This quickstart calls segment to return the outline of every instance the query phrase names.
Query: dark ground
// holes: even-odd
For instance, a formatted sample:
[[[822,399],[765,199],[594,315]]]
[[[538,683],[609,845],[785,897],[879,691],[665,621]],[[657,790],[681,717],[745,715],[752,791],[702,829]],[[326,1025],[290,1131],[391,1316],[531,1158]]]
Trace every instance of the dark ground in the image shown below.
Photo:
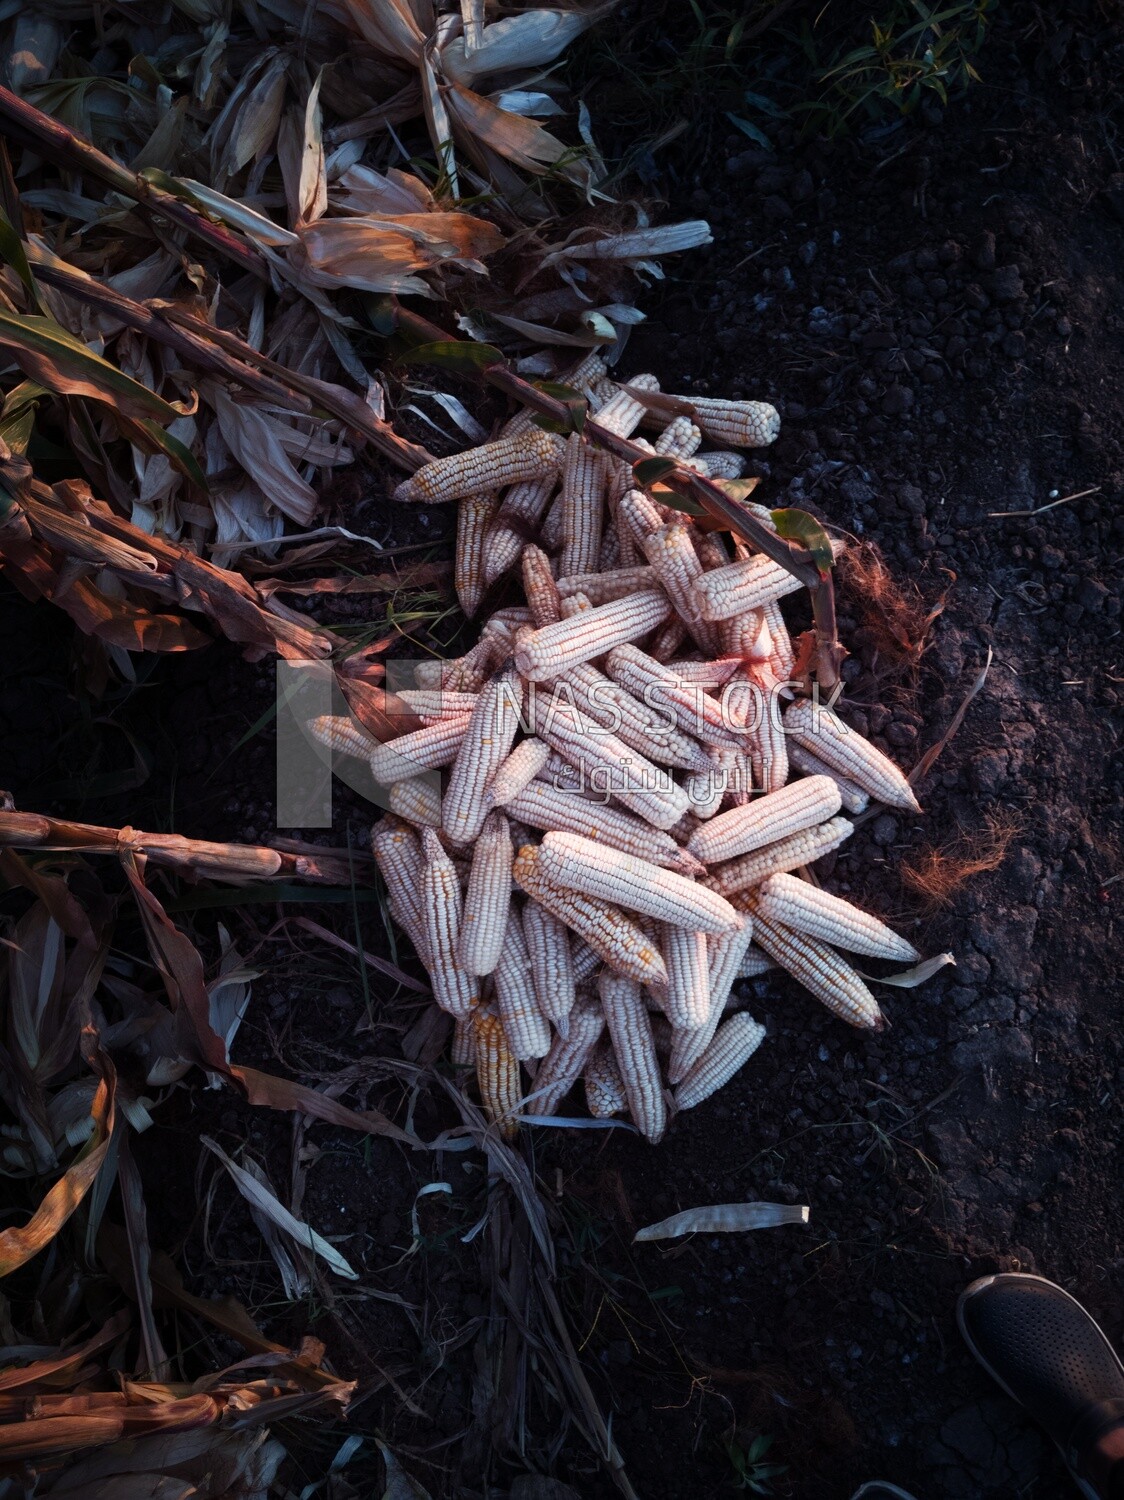
[[[716,240],[643,299],[650,317],[627,350],[624,370],[654,369],[667,389],[768,397],[785,412],[783,436],[762,467],[770,502],[804,504],[882,547],[897,576],[946,604],[918,673],[892,669],[862,630],[862,600],[843,598],[844,638],[854,647],[848,698],[907,765],[940,736],[992,646],[996,655],[986,686],[923,791],[926,818],[868,821],[837,859],[831,881],[903,923],[926,953],[953,948],[959,964],[918,990],[884,992],[892,1030],[874,1037],[849,1032],[788,981],[762,980],[753,1007],[770,1040],[744,1073],[651,1148],[625,1136],[533,1132],[527,1146],[557,1220],[563,1297],[576,1341],[642,1500],[677,1500],[734,1484],[722,1439],[774,1433],[782,1496],[842,1500],[863,1477],[890,1477],[928,1500],[1044,1500],[1067,1492],[1061,1465],[968,1360],[954,1328],[954,1295],[971,1277],[999,1268],[1033,1268],[1061,1280],[1121,1338],[1124,1249],[1119,1179],[1124,1068],[1118,1021],[1121,784],[1120,731],[1124,421],[1116,387],[1124,341],[1124,177],[1116,151],[1124,39],[1096,10],[1056,25],[1030,6],[1007,10],[980,60],[985,81],[952,107],[878,138],[762,151],[721,123],[662,156],[671,217],[706,215]],[[433,1160],[316,1127],[303,1213],[367,1273],[366,1287],[403,1296],[416,1312],[336,1286],[334,1304],[286,1307],[242,1206],[218,1191],[206,1249],[193,1181],[200,1116],[228,1144],[246,1138],[287,1182],[291,1127],[219,1094],[178,1097],[143,1142],[153,1241],[183,1254],[199,1290],[237,1290],[281,1338],[316,1330],[339,1370],[392,1375],[416,1405],[411,1416],[384,1383],[357,1410],[355,1429],[385,1435],[435,1495],[481,1494],[470,1462],[458,1473],[459,1436],[470,1422],[476,1322],[487,1310],[477,1243],[461,1243],[480,1206],[465,1156]],[[132,760],[116,729],[81,725],[68,678],[69,626],[3,595],[4,637],[21,643],[0,703],[5,782],[23,806],[240,838],[269,835],[272,750],[269,728],[234,748],[269,704],[270,673],[223,648],[162,666],[118,712],[163,768],[123,801],[88,800],[52,782],[96,743],[114,767]],[[377,1043],[353,964],[299,935],[296,952],[273,937],[256,956],[265,967],[238,1047],[247,1062],[278,1053],[304,1075],[397,1045],[411,1011],[371,977]],[[951,908],[927,917],[899,877],[904,855],[981,829],[992,812],[1012,814],[1019,828],[1003,866],[970,882]],[[690,1205],[754,1197],[812,1205],[810,1228],[631,1249],[632,1230]],[[555,1468],[587,1500],[614,1492],[572,1433]],[[247,950],[274,925],[275,908],[220,911]],[[532,1365],[529,1452],[542,1459],[558,1418],[535,1413],[542,1378]],[[422,1248],[405,1258],[417,1189],[444,1178],[455,1195],[421,1199]],[[379,499],[348,506],[347,523],[375,527],[388,511]],[[424,1136],[450,1120],[437,1099],[421,1099],[416,1124]],[[364,831],[370,814],[342,797],[336,833]],[[349,909],[289,908],[355,934]],[[1089,489],[1094,493],[1031,517],[993,518]],[[360,913],[367,947],[386,948],[376,907]],[[332,1432],[303,1454],[305,1478],[343,1436]],[[406,1097],[380,1083],[371,1097],[401,1119]],[[374,1492],[378,1463],[359,1459],[357,1494]],[[595,119],[613,111],[610,87],[590,95]]]

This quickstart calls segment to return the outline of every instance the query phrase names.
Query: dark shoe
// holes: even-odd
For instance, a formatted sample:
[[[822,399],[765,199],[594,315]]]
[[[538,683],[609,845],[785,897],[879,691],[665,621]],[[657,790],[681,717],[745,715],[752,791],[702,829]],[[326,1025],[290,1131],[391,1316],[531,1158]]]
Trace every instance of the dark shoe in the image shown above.
[[[976,1280],[960,1297],[956,1313],[961,1332],[974,1357],[1009,1396],[1025,1408],[1058,1447],[1077,1484],[1088,1500],[1099,1500],[1114,1459],[1103,1456],[1119,1444],[1107,1434],[1124,1430],[1124,1366],[1091,1315],[1067,1291],[1042,1277],[1023,1274],[1000,1274]]]
[[[895,1485],[880,1481],[872,1481],[864,1484],[852,1495],[851,1500],[915,1500],[914,1496]]]

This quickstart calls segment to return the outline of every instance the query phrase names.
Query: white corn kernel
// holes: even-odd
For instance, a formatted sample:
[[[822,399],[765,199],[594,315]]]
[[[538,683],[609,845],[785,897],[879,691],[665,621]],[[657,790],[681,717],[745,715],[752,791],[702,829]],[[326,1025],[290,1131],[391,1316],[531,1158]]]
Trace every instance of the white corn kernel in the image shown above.
[[[548,831],[539,852],[542,875],[557,887],[574,889],[594,898],[613,902],[656,919],[717,934],[739,930],[743,926],[741,916],[718,894],[672,871],[575,834]]]
[[[523,688],[514,669],[510,667],[496,675],[482,690],[457,752],[442,805],[442,826],[450,838],[459,843],[468,842],[478,836],[488,810],[487,792],[496,773],[509,752],[519,727]]]
[[[531,964],[520,916],[512,908],[494,974],[496,1005],[513,1054],[521,1060],[543,1057],[550,1050],[551,1028],[539,1005],[531,970]]]
[[[838,814],[841,804],[837,785],[827,777],[813,777],[795,782],[718,816],[696,831],[688,845],[689,852],[705,863],[725,860],[775,842],[792,834],[824,822]]]
[[[757,886],[774,873],[785,873],[813,863],[835,849],[854,832],[854,824],[839,815],[819,825],[787,836],[712,869],[706,883],[727,897]]]
[[[841,720],[831,709],[814,705],[810,699],[798,699],[791,704],[784,715],[785,728],[793,738],[830,766],[861,786],[873,797],[887,805],[918,813],[922,811],[906,777],[895,763]]]
[[[719,1027],[711,1043],[680,1083],[675,1093],[675,1102],[680,1111],[695,1107],[723,1086],[736,1074],[765,1038],[765,1028],[746,1013],[742,1012],[732,1016]]]
[[[914,946],[875,917],[839,897],[788,874],[775,874],[764,882],[758,892],[759,910],[766,919],[852,952],[908,962],[917,962],[921,956]]]
[[[454,1016],[466,1016],[479,1001],[479,984],[462,967],[459,954],[463,911],[460,886],[455,867],[434,830],[426,829],[423,833],[423,850],[426,862],[422,883],[422,899],[428,955],[428,966],[436,1004]]]
[[[666,1128],[667,1110],[649,1016],[638,984],[634,981],[606,971],[600,977],[599,988],[606,1024],[618,1065],[630,1115],[640,1131],[651,1141],[658,1142]]]
[[[516,652],[516,663],[521,675],[539,681],[559,675],[570,667],[603,655],[617,646],[644,636],[661,623],[670,612],[670,604],[662,592],[645,590],[584,611],[575,617],[531,632],[520,644]]]
[[[575,891],[554,887],[539,870],[541,847],[523,845],[516,857],[513,874],[520,887],[583,939],[602,961],[615,971],[634,978],[641,984],[666,985],[667,973],[662,957],[647,935],[616,906]]]
[[[511,908],[512,874],[514,852],[507,818],[500,812],[491,812],[486,818],[480,835],[475,844],[464,903],[459,951],[462,965],[469,974],[481,976],[492,973],[498,963]]]
[[[558,438],[533,425],[526,430],[467,451],[431,461],[398,486],[394,493],[395,500],[429,504],[440,503],[557,473],[561,465],[564,447]]]

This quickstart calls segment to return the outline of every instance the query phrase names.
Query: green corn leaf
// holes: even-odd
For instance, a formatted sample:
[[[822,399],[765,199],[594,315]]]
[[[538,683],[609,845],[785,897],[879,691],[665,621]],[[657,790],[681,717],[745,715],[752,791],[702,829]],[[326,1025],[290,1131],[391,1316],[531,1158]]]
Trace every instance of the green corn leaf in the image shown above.
[[[827,578],[833,566],[834,557],[830,541],[821,524],[810,514],[800,509],[785,508],[771,511],[771,515],[778,534],[787,540],[798,542],[811,554],[815,565],[821,576]]]
[[[27,376],[55,394],[84,397],[113,405],[129,416],[168,423],[193,411],[195,407],[167,401],[121,371],[49,317],[38,315],[14,315],[0,308],[0,345],[10,348],[16,361]]]
[[[665,479],[676,471],[676,462],[672,459],[661,455],[639,460],[633,464],[633,473],[638,485],[647,488]]]
[[[5,213],[0,208],[0,257],[15,270],[26,290],[33,306],[38,310],[42,309],[38,287],[30,267],[23,242]]]
[[[540,380],[533,382],[536,389],[565,405],[570,413],[569,425],[559,430],[583,432],[587,411],[587,404],[583,395],[578,391],[561,383],[547,380]],[[539,426],[543,425],[543,421],[539,421]]]
[[[401,364],[422,364],[460,373],[475,373],[487,366],[504,363],[504,356],[500,350],[491,345],[465,340],[451,340],[426,343],[404,351],[399,357]]]

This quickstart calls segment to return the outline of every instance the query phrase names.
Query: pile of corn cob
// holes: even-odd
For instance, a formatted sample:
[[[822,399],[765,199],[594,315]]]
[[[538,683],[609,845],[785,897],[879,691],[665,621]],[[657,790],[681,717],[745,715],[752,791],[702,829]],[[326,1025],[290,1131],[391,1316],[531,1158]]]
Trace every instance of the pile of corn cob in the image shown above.
[[[716,535],[637,488],[632,468],[571,434],[564,442],[519,414],[495,442],[427,465],[397,489],[401,501],[460,501],[455,582],[469,617],[501,574],[520,566],[526,605],[497,610],[463,658],[417,664],[416,686],[400,694],[425,727],[381,745],[358,745],[347,721],[319,720],[314,732],[334,748],[366,754],[391,810],[373,830],[373,848],[395,916],[430,972],[435,1002],[454,1018],[453,1063],[475,1066],[485,1112],[510,1134],[521,1116],[550,1116],[580,1080],[594,1117],[625,1111],[651,1141],[662,1137],[669,1109],[695,1106],[726,1082],[761,1044],[765,1029],[735,1005],[733,983],[779,964],[845,1022],[878,1029],[883,1017],[867,984],[836,950],[915,961],[915,948],[871,915],[794,874],[841,845],[869,800],[920,811],[900,768],[828,710],[792,693],[793,650],[779,602],[801,586],[782,566],[735,540],[732,558]],[[734,452],[700,452],[703,436],[740,447],[760,447],[777,437],[778,413],[764,403],[682,398],[694,409],[665,423],[650,448],[714,476],[737,477],[744,461]],[[610,380],[593,356],[569,373],[600,425],[627,437],[656,413]],[[656,390],[652,376],[638,376],[632,390]]]

